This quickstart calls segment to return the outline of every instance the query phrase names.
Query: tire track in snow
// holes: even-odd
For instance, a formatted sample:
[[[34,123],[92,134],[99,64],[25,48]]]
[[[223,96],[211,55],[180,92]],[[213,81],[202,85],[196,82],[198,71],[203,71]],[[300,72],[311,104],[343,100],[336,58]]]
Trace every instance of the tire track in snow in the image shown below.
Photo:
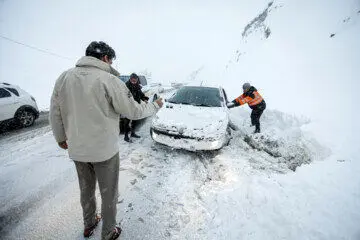
[[[121,200],[120,207],[121,224],[124,231],[123,239],[185,239],[181,235],[196,231],[199,236],[203,235],[201,226],[208,215],[198,191],[203,185],[208,183],[214,179],[219,179],[218,171],[213,169],[214,162],[213,159],[217,156],[218,152],[190,152],[183,150],[176,150],[153,142],[149,136],[140,140],[141,146],[131,145],[130,149],[124,150],[123,156],[128,155],[128,159],[122,159],[123,163],[122,166],[133,172],[139,172],[137,180],[127,192],[123,193],[126,198]],[[142,132],[146,132],[147,126],[142,129]],[[137,156],[143,159],[136,160]],[[141,154],[146,151],[145,156]],[[143,146],[143,150],[139,149]]]
[[[0,130],[0,141],[13,141],[15,142],[21,139],[28,139],[37,136],[38,131],[45,127],[49,126],[49,122],[48,118],[49,114],[48,112],[41,112],[39,117],[35,122],[33,126],[27,128],[23,128],[17,129],[14,127],[8,127],[3,133],[3,130]]]

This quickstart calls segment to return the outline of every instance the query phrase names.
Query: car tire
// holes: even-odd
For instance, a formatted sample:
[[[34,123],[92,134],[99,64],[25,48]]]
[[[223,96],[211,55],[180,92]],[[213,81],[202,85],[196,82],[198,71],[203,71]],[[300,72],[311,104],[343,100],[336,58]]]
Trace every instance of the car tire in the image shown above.
[[[29,127],[33,125],[35,121],[36,117],[35,113],[33,111],[24,109],[24,110],[19,111],[16,116],[16,119],[20,125],[20,126],[25,127]]]

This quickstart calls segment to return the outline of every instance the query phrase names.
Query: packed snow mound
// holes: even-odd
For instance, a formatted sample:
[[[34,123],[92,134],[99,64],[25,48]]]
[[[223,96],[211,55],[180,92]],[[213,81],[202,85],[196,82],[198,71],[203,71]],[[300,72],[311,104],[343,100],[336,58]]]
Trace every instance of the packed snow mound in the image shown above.
[[[250,113],[243,109],[239,108],[232,111],[232,115],[233,123],[236,127],[237,131],[233,133],[233,145],[244,149],[250,156],[249,160],[255,168],[271,170],[278,172],[284,173],[290,170],[294,171],[303,164],[308,164],[314,161],[323,159],[330,155],[330,150],[320,145],[310,134],[303,131],[302,127],[310,123],[310,120],[304,117],[298,117],[280,112],[275,110],[266,110],[261,118],[262,128],[262,133],[258,134],[253,134],[254,127],[250,127]]]

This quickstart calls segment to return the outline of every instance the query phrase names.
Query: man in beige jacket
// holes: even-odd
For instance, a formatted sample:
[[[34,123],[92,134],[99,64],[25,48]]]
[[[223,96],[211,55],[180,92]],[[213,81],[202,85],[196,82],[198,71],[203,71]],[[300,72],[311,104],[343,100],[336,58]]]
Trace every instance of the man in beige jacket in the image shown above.
[[[151,103],[139,103],[135,101],[125,84],[118,78],[119,74],[111,65],[116,52],[104,42],[93,42],[86,48],[86,56],[80,58],[75,67],[62,73],[56,82],[51,100],[50,113],[50,122],[54,136],[60,147],[68,150],[70,159],[74,160],[78,175],[81,195],[80,200],[83,209],[84,227],[84,237],[90,237],[101,218],[96,213],[96,202],[95,193],[96,179],[98,180],[102,201],[101,209],[103,222],[102,233],[102,239],[117,239],[122,231],[116,224],[116,208],[118,188],[119,164],[119,147],[118,143],[119,133],[119,119],[120,113],[133,120],[144,118],[154,114],[163,104],[161,99]]]

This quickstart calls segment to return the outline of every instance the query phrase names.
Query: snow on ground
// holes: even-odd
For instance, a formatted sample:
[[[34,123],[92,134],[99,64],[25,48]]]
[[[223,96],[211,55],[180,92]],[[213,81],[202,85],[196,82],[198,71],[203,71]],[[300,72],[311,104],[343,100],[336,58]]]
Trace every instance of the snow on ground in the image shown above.
[[[251,135],[248,107],[231,109],[233,123],[237,128],[229,145],[218,151],[209,153],[195,153],[172,149],[153,142],[149,135],[150,120],[138,131],[143,137],[131,144],[120,141],[119,149],[121,158],[118,215],[118,219],[123,228],[121,239],[278,239],[360,239],[360,168],[358,140],[359,114],[355,111],[359,55],[358,40],[360,15],[357,1],[329,1],[275,1],[268,15],[261,14],[254,19],[263,20],[262,16],[269,16],[258,26],[266,32],[268,26],[271,36],[259,40],[257,33],[242,41],[236,53],[236,60],[227,66],[225,74],[215,78],[217,84],[221,82],[232,98],[239,95],[243,81],[250,81],[260,90],[269,106],[262,117],[262,134]],[[0,235],[2,239],[82,239],[82,221],[76,170],[66,152],[58,148],[48,126],[39,129],[0,139]],[[311,116],[313,120],[286,114],[270,109],[275,107],[284,111],[302,113]],[[98,239],[101,232],[97,230],[93,239]],[[196,80],[208,79],[198,76]]]
[[[233,138],[230,144],[219,151],[194,153],[170,148],[154,143],[149,135],[150,120],[138,131],[143,137],[131,144],[120,141],[120,154],[121,158],[118,215],[123,231],[121,239],[304,239],[359,239],[360,205],[360,182],[358,176],[360,165],[357,155],[334,152],[316,140],[306,129],[311,122],[307,119],[299,118],[271,110],[266,110],[263,116],[263,133],[258,135],[249,134],[250,128],[249,112],[243,108],[234,108],[232,112],[232,119],[238,130],[233,132]],[[64,152],[56,146],[49,128],[45,127],[24,137],[1,140],[0,170],[1,196],[0,194],[2,226],[6,223],[4,219],[11,222],[2,232],[2,239],[82,239],[82,225],[78,186],[75,168]],[[294,168],[284,160],[293,161],[288,156],[304,160],[305,163]],[[252,141],[258,144],[254,147],[246,141],[246,136],[251,136]],[[93,239],[98,239],[101,232],[97,230]],[[273,156],[268,152],[280,154]]]

